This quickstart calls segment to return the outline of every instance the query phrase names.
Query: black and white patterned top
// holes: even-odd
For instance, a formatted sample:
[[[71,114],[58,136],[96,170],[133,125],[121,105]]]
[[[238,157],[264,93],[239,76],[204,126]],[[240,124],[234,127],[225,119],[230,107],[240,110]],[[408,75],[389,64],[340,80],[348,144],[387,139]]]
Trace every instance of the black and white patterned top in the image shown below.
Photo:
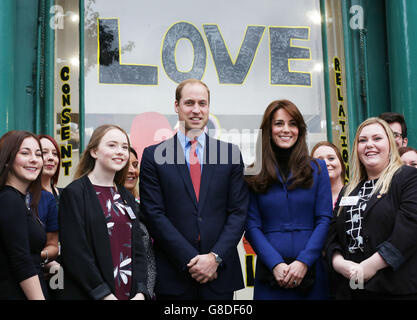
[[[354,253],[359,250],[363,252],[363,247],[362,226],[363,214],[366,208],[368,200],[370,199],[374,187],[378,179],[373,180],[369,180],[364,183],[358,194],[359,198],[357,204],[350,207],[347,212],[348,216],[348,220],[346,221],[347,227],[347,232],[349,242],[348,249],[350,253]]]

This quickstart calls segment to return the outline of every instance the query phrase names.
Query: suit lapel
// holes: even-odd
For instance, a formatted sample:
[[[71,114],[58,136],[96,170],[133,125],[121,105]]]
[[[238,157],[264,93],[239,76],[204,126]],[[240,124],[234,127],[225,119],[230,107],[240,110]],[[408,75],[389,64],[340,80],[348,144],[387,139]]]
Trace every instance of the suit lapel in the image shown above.
[[[374,194],[373,194],[371,198],[368,200],[367,205],[364,212],[363,213],[363,217],[366,217],[368,213],[371,209],[384,195],[382,195],[378,192]]]
[[[179,145],[177,134],[174,137],[175,162],[178,172],[182,179],[184,183],[186,189],[195,206],[197,207],[197,201],[193,185],[191,179],[190,174],[181,145]]]
[[[211,179],[215,170],[215,164],[211,164],[209,154],[210,156],[210,140],[207,134],[206,136],[206,140],[203,159],[204,159],[200,189],[199,199],[198,206],[199,211],[202,209],[206,200],[209,187]],[[218,151],[217,141],[213,139],[212,147],[216,147]]]

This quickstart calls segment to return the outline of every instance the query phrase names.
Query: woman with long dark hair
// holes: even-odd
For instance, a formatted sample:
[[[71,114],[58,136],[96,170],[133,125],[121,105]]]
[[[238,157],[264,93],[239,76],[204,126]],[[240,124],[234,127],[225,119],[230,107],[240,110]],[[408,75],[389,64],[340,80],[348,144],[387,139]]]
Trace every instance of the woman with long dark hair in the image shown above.
[[[324,299],[328,297],[327,280],[320,257],[331,217],[332,208],[330,182],[325,162],[321,160],[313,160],[309,155],[306,142],[307,128],[301,113],[291,101],[285,100],[272,101],[265,111],[260,129],[262,130],[261,141],[262,150],[256,154],[262,154],[261,170],[258,175],[248,176],[246,180],[251,191],[246,230],[246,237],[257,254],[257,261],[254,294],[254,299]]]
[[[41,270],[41,252],[45,245],[46,237],[43,224],[38,217],[37,208],[41,193],[41,176],[43,161],[39,139],[32,133],[25,131],[13,131],[4,135],[0,140],[0,263],[0,300],[7,299],[30,299],[43,300],[46,293],[46,288]],[[27,197],[29,190],[32,196],[32,201]]]

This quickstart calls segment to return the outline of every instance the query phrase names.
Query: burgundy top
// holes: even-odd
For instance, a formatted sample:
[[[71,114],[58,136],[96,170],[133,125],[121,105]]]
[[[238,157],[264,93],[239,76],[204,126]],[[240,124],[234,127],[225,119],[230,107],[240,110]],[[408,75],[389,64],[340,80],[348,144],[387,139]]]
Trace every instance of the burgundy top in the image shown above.
[[[128,300],[130,296],[132,271],[131,266],[131,232],[132,224],[121,197],[114,187],[104,187],[93,185],[104,213],[110,240],[111,250],[114,269],[113,270],[115,285],[115,295],[118,300]]]

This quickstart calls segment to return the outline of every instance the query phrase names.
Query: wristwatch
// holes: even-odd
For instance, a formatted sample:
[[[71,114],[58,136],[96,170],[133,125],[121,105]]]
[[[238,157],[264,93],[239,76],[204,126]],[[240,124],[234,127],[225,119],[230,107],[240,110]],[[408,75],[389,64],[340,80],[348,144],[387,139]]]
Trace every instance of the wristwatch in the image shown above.
[[[215,261],[220,265],[222,262],[223,261],[221,257],[217,254],[213,252],[211,252],[215,257]]]

